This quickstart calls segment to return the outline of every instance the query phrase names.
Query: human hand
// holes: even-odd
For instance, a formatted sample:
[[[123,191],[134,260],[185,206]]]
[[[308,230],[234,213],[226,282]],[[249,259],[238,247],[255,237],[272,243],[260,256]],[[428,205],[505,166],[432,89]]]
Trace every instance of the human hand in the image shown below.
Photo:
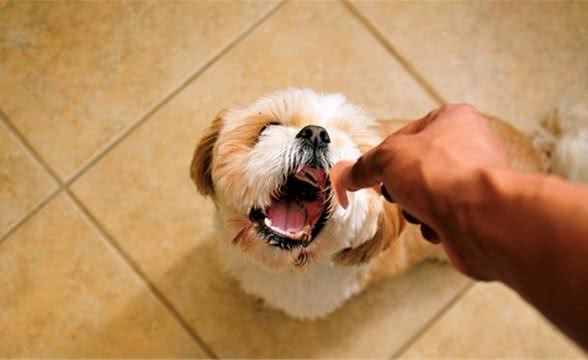
[[[468,227],[467,212],[483,199],[477,185],[484,179],[483,174],[487,168],[507,168],[506,157],[501,145],[488,126],[488,119],[469,105],[446,105],[409,124],[384,140],[381,144],[367,152],[356,163],[344,162],[336,164],[331,173],[334,189],[341,205],[345,208],[348,203],[346,191],[353,191],[382,184],[382,190],[389,199],[399,204],[409,221],[423,224],[421,228],[424,237],[433,242],[442,242],[451,261],[459,269],[469,275],[482,278],[491,277],[484,269],[475,269],[485,251],[483,244],[478,244],[472,239]]]

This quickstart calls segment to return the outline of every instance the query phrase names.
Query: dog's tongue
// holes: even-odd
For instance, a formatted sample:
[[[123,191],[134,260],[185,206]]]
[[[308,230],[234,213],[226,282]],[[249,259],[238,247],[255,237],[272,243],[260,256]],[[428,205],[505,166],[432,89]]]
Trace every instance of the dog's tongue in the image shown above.
[[[288,232],[297,232],[302,230],[307,223],[307,213],[304,207],[293,201],[275,200],[267,211],[267,216],[271,221],[272,225]]]
[[[301,230],[308,236],[320,217],[323,209],[324,193],[319,191],[316,195],[314,199],[310,200],[299,199],[294,201],[291,196],[287,199],[274,199],[270,207],[266,211],[267,218],[271,223],[265,225],[269,225],[281,234],[285,236],[296,238],[300,236]],[[306,183],[318,189],[324,189],[326,185],[326,175],[324,171],[309,166],[305,166],[297,171],[295,175],[297,179]]]

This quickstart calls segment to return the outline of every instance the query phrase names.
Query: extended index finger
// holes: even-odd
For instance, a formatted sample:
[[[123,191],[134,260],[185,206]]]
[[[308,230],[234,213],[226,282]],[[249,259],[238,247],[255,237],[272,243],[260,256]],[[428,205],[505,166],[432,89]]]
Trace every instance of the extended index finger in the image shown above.
[[[341,174],[348,177],[344,183],[346,185],[346,189],[350,191],[355,191],[377,185],[381,183],[383,170],[382,157],[384,151],[382,145],[378,145],[377,147],[373,148],[360,157],[351,168],[347,169],[347,173]]]
[[[354,163],[350,161],[342,161],[336,164],[331,171],[331,179],[334,191],[337,198],[342,207],[347,208],[348,202],[347,191],[356,191],[362,188],[373,187],[378,193],[381,175],[381,171],[375,167],[370,169],[370,160],[374,157],[369,151]]]

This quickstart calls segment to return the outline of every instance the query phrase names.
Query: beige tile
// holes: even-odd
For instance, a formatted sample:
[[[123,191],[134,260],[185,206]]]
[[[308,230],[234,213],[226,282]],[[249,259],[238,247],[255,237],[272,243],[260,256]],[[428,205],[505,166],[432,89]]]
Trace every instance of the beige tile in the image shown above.
[[[130,126],[166,95],[272,7],[270,2],[201,2],[69,2],[0,2],[0,105],[8,115],[61,177],[68,177],[124,129]]]
[[[36,161],[2,122],[0,120],[0,236],[1,236],[38,205],[57,188],[56,182]]]
[[[188,169],[195,144],[203,129],[220,109],[237,103],[244,104],[267,92],[285,87],[306,85],[320,90],[341,91],[381,116],[412,117],[426,112],[433,103],[405,72],[340,4],[323,2],[287,3],[276,14],[181,93],[75,183],[73,190],[187,318],[194,328],[223,356],[385,356],[391,353],[463,286],[465,280],[446,268],[431,266],[370,291],[333,317],[318,323],[301,323],[290,320],[276,312],[263,309],[258,302],[242,294],[235,284],[222,277],[211,264],[206,240],[214,237],[212,225],[212,203],[198,196],[188,176]]]
[[[520,358],[558,358],[583,357],[582,352],[548,323],[543,317],[511,290],[500,284],[480,284],[476,285],[450,310],[409,348],[403,356],[408,357],[478,358],[482,357],[495,358],[511,357]]]
[[[579,84],[588,82],[588,2],[510,2],[506,1],[486,2],[390,2],[358,1],[353,4],[384,33],[387,38],[432,84],[449,102],[470,102],[484,110],[502,116],[523,130],[530,131],[543,116],[554,108],[568,90]]]
[[[202,335],[207,343],[221,356],[233,358],[387,358],[405,343],[464,286],[467,280],[443,264],[425,264],[400,277],[388,279],[364,292],[324,319],[313,321],[296,321],[278,311],[268,308],[258,299],[244,295],[236,283],[226,278],[215,264],[210,246],[204,245],[196,248],[165,275],[168,283],[161,286],[171,293],[180,310]]]
[[[96,357],[195,357],[204,355],[192,339],[176,322],[139,279],[112,249],[88,223],[65,195],[59,195],[0,245],[0,353],[4,357]]]

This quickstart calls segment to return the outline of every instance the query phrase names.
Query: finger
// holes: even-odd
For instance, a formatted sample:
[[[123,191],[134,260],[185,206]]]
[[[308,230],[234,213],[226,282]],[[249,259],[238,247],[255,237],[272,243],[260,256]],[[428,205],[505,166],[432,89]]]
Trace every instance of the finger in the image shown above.
[[[415,224],[421,224],[422,222],[409,213],[404,210],[402,210],[402,214],[405,219],[410,223]]]
[[[425,224],[421,224],[420,229],[422,237],[433,244],[438,244],[441,242],[438,236],[432,228]]]
[[[354,163],[351,161],[341,161],[336,164],[331,170],[330,176],[333,189],[338,202],[343,208],[347,208],[348,204],[348,200],[346,190],[347,187],[345,183],[349,177],[349,172]]]
[[[347,194],[347,191],[349,187],[348,180],[350,177],[349,173],[351,169],[355,162],[349,161],[340,161],[332,168],[330,173],[331,183],[333,189],[337,200],[343,208],[347,208],[349,202]],[[381,194],[381,189],[379,185],[374,185],[372,188],[376,193]]]
[[[382,159],[382,151],[384,151],[381,145],[376,146],[378,147],[373,148],[360,157],[354,165],[347,171],[342,173],[342,180],[341,184],[345,186],[348,191],[356,191],[365,188],[379,186],[382,181],[383,166]]]
[[[381,184],[380,189],[380,193],[384,198],[387,201],[391,203],[393,203],[395,202],[391,195],[389,193],[384,184]]]

